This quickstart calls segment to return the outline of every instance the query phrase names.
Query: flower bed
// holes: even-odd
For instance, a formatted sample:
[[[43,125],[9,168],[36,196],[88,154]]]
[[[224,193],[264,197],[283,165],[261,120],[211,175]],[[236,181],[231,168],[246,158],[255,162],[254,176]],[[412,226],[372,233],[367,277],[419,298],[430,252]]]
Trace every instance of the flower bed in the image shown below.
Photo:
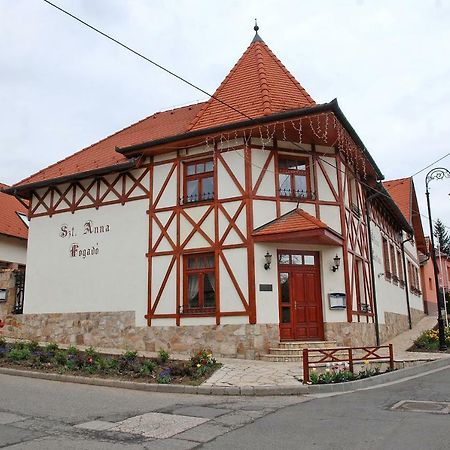
[[[310,384],[328,384],[339,383],[358,380],[378,375],[382,373],[380,366],[378,364],[371,366],[369,361],[363,361],[363,368],[358,372],[353,372],[349,370],[349,364],[345,362],[333,363],[327,363],[324,370],[322,372],[319,368],[312,366],[310,373]],[[388,369],[386,372],[391,371]]]
[[[423,332],[414,342],[414,346],[409,351],[434,352],[439,352],[439,334],[437,329],[431,329]],[[444,328],[445,336],[445,343],[450,350],[450,326]]]
[[[74,347],[63,349],[52,343],[44,347],[33,341],[25,342],[8,343],[0,337],[0,366],[21,369],[75,375],[108,378],[137,381],[147,383],[199,385],[221,366],[216,361],[208,350],[203,349],[198,351],[187,361],[171,360],[168,351],[160,350],[157,358],[149,358],[139,357],[136,351],[128,351],[120,355],[101,354],[92,347],[82,351]]]

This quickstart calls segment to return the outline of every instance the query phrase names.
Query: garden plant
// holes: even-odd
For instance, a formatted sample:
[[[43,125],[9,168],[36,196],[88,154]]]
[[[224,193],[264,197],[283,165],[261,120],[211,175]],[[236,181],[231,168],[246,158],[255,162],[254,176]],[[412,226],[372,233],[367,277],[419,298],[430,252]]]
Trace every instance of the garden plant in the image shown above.
[[[155,358],[140,357],[136,351],[127,351],[120,355],[103,354],[91,347],[81,350],[73,346],[66,348],[60,348],[55,342],[43,346],[34,341],[22,341],[11,343],[0,337],[0,366],[20,369],[86,376],[95,376],[164,384],[175,383],[198,385],[206,379],[220,366],[213,357],[211,352],[206,349],[196,350],[188,361],[172,360],[167,350],[161,349]]]

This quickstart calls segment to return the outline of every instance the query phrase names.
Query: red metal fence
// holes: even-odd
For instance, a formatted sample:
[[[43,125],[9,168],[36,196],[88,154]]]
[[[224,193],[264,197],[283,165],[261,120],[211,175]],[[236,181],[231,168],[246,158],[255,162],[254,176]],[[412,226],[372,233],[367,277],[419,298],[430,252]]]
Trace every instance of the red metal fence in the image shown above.
[[[367,361],[376,361],[378,362],[389,361],[389,366],[392,371],[394,368],[394,357],[392,344],[384,346],[344,347],[323,349],[303,349],[303,383],[305,384],[310,381],[310,376],[309,376],[311,364],[334,363],[347,362],[349,365],[349,370],[354,374],[354,362]],[[310,356],[318,355],[314,362],[310,361]],[[388,349],[387,354],[383,354],[383,350]]]

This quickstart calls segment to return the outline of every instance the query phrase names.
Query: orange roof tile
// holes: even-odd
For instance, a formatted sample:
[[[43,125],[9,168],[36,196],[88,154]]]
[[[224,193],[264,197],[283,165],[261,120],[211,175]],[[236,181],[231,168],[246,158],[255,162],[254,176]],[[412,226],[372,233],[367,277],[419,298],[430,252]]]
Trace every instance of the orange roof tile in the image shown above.
[[[66,158],[15,184],[17,186],[62,177],[96,169],[111,166],[125,162],[128,158],[115,151],[116,147],[123,147],[137,144],[151,140],[184,133],[188,126],[204,103],[200,103],[171,110],[156,113]]]
[[[417,247],[420,251],[426,254],[428,252],[423,230],[417,198],[412,177],[400,179],[385,181],[383,185],[399,208],[402,213],[408,222],[412,227],[414,231],[414,235]]]
[[[196,130],[268,115],[288,110],[314,106],[315,102],[306,91],[295,79],[261,39],[254,39],[243,55],[236,64],[214,94],[215,98],[211,98],[202,108],[191,124],[190,130]],[[232,110],[228,105],[239,111]],[[215,97],[227,104],[221,103]],[[244,113],[247,117],[238,112]]]
[[[27,239],[28,235],[28,228],[20,218],[16,212],[27,214],[27,210],[14,196],[1,192],[0,193],[0,234],[6,235],[23,239]],[[7,188],[10,186],[0,183],[0,191]]]
[[[383,185],[399,208],[402,213],[410,225],[411,223],[411,215],[412,193],[412,178],[404,178],[402,179],[392,180],[383,182]]]
[[[247,118],[212,98],[209,101],[172,110],[156,113],[56,163],[17,183],[15,187],[72,175],[88,171],[116,165],[127,161],[126,157],[115,151],[116,147],[128,147],[159,139],[180,135],[190,131],[241,121]],[[275,56],[264,42],[256,35],[253,41],[217,90],[215,96],[252,118],[260,117],[287,110],[314,106],[315,102]]]
[[[299,208],[297,208],[270,222],[255,230],[253,234],[255,236],[259,236],[283,233],[289,233],[322,229],[328,229],[328,226],[323,222]]]

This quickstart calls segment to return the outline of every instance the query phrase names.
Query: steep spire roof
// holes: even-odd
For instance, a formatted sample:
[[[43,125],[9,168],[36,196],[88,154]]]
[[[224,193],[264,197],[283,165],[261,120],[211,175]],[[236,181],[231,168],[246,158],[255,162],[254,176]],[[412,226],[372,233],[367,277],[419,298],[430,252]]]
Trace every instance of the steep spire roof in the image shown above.
[[[250,45],[208,102],[206,102],[190,125],[190,130],[196,130],[258,117],[265,116],[288,110],[314,106],[315,102],[306,91],[296,80],[267,46],[258,33],[259,27],[255,24],[255,36]]]

